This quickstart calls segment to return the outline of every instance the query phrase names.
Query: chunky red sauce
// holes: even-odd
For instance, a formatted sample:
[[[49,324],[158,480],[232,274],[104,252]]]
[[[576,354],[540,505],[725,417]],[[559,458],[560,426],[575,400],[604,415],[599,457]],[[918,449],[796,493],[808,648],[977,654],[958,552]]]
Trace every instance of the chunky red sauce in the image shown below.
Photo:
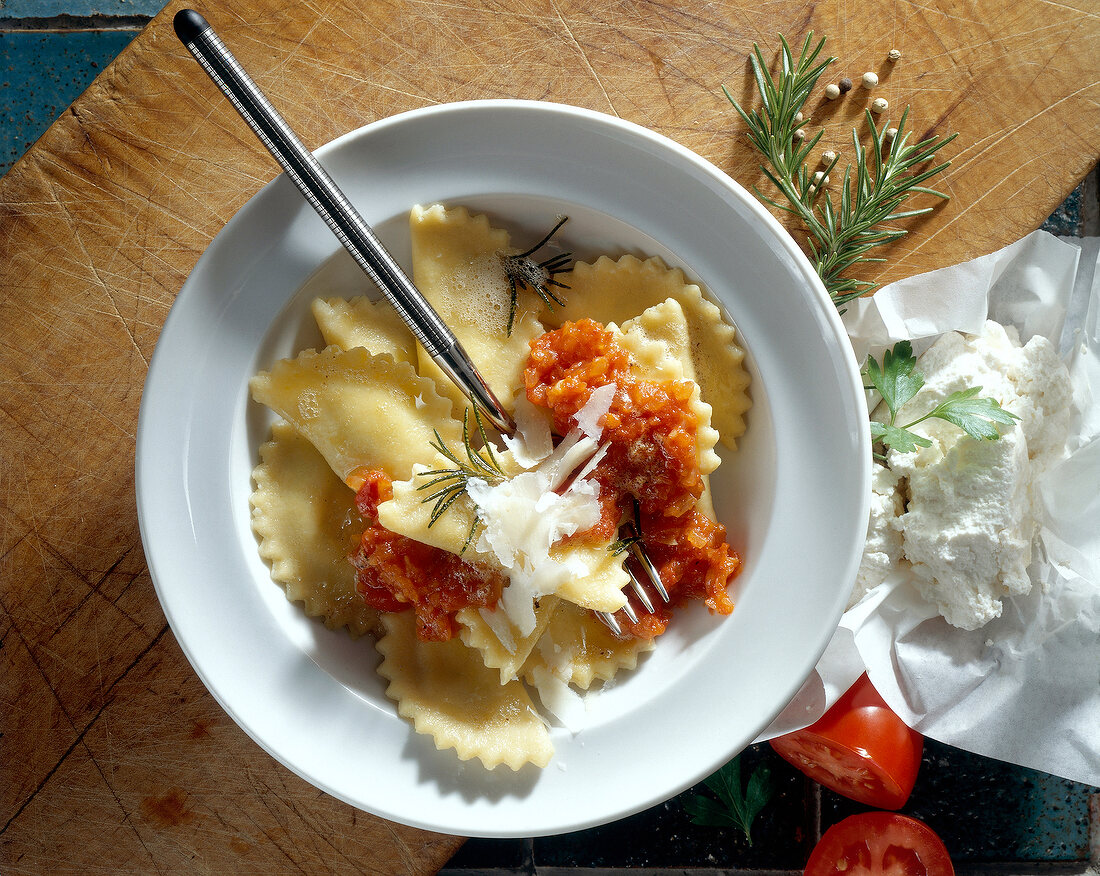
[[[644,512],[677,516],[692,508],[703,490],[703,481],[698,469],[696,449],[697,418],[689,403],[695,385],[689,381],[652,381],[631,375],[629,354],[616,343],[611,332],[588,318],[546,333],[530,343],[532,349],[524,376],[529,401],[552,410],[555,429],[563,435],[576,425],[574,416],[589,400],[593,390],[612,383],[617,387],[610,409],[601,421],[604,431],[601,440],[611,444],[595,475],[602,488],[612,494],[611,502],[618,506],[627,496],[638,500]]]
[[[424,641],[447,641],[457,633],[455,613],[468,606],[494,607],[506,582],[503,573],[483,565],[467,563],[456,555],[394,533],[373,519],[362,536],[358,550],[351,559],[356,571],[357,589],[371,607],[388,612],[411,610],[415,611],[417,636]],[[368,473],[356,497],[357,508],[365,518],[377,518],[377,504],[393,496],[391,481],[383,472],[375,470]]]
[[[733,607],[725,588],[740,567],[740,557],[726,545],[724,528],[693,508],[704,487],[697,460],[697,417],[691,407],[693,384],[689,381],[652,381],[630,374],[629,354],[617,344],[612,333],[593,320],[581,320],[535,338],[524,375],[529,400],[552,411],[555,429],[563,435],[576,425],[575,415],[588,401],[595,389],[613,383],[617,389],[610,409],[599,424],[605,428],[601,440],[610,442],[610,449],[592,476],[601,484],[601,521],[585,535],[603,540],[611,539],[635,499],[640,504],[643,541],[672,599],[671,605],[659,605],[651,615],[634,602],[640,620],[636,625],[619,612],[622,627],[637,637],[651,638],[665,630],[673,606],[690,599],[703,599],[711,610],[728,615]]]
[[[556,431],[564,435],[576,425],[575,416],[598,387],[613,384],[617,387],[611,407],[600,423],[609,450],[592,475],[600,485],[601,520],[595,527],[574,537],[614,541],[622,518],[639,502],[642,534],[647,551],[671,597],[670,605],[658,604],[647,614],[632,594],[631,599],[640,620],[634,624],[619,611],[618,617],[626,634],[649,639],[665,631],[675,605],[699,598],[713,611],[729,615],[733,607],[725,588],[740,569],[740,557],[727,546],[725,528],[694,509],[704,487],[697,460],[697,418],[690,404],[694,386],[690,381],[652,381],[631,374],[629,355],[600,323],[583,319],[534,339],[524,376],[528,399],[552,411]],[[392,483],[384,471],[365,471],[355,500],[360,514],[370,522],[352,559],[357,573],[357,589],[370,605],[381,611],[414,610],[419,639],[444,642],[456,635],[455,613],[468,605],[494,608],[508,579],[499,571],[394,533],[377,523],[378,504],[392,497]]]
[[[730,614],[734,607],[725,588],[740,570],[741,562],[739,555],[727,546],[725,528],[697,510],[693,510],[679,517],[669,517],[662,515],[642,515],[641,526],[645,548],[670,596],[669,605],[654,599],[654,613],[647,612],[631,591],[627,591],[639,621],[633,623],[621,610],[616,615],[624,631],[639,638],[651,638],[664,632],[675,607],[693,599],[702,599],[711,611],[725,615]],[[641,570],[636,568],[635,573],[641,576]]]

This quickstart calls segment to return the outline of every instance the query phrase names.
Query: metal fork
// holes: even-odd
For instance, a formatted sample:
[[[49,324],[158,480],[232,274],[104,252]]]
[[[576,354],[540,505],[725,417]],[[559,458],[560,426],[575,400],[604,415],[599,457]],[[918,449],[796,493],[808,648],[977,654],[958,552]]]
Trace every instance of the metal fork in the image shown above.
[[[477,408],[481,408],[501,434],[514,435],[517,425],[479,373],[461,344],[383,245],[370,225],[366,222],[200,14],[190,9],[182,9],[173,17],[176,34],[359,265],[376,284],[431,357]],[[641,543],[637,527],[632,526],[631,549],[649,579],[649,583],[667,603],[670,597]],[[647,610],[654,611],[644,585],[631,574],[632,587]],[[622,630],[613,614],[602,612],[597,614],[617,635]],[[629,601],[623,610],[633,623],[638,619]]]
[[[655,566],[645,550],[640,531],[634,521],[623,525],[622,530],[626,530],[627,536],[631,540],[629,550],[647,578],[647,582],[654,588],[665,603],[670,602],[670,596]],[[648,613],[654,613],[655,607],[643,583],[629,570],[631,587]],[[597,616],[617,635],[621,635],[622,631],[621,626],[613,613],[607,612],[596,612]],[[628,600],[621,610],[632,623],[638,623],[638,615]]]

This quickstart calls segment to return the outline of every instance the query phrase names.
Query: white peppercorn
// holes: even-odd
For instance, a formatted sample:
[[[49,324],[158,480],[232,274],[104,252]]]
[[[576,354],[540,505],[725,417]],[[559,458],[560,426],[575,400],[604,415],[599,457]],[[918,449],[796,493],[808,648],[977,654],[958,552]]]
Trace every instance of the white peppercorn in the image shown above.
[[[831,83],[826,86],[824,93],[826,98],[830,100],[835,100],[840,96],[841,92],[839,86],[833,83]]]
[[[803,128],[799,128],[795,130],[793,135],[796,140],[802,140],[806,138],[806,133]]]
[[[889,107],[888,101],[884,98],[879,97],[874,100],[871,105],[871,111],[877,114],[885,111]]]
[[[831,150],[826,150],[822,155],[822,162],[826,164],[832,164],[836,160],[837,156],[835,152]]]
[[[894,127],[891,127],[886,130],[885,135],[886,139],[893,140],[897,136],[898,132],[898,128]]]
[[[887,59],[892,63],[897,62],[901,57],[901,53],[898,49],[894,48],[888,52]]]
[[[861,83],[864,88],[869,90],[875,88],[879,83],[879,78],[877,74],[871,71],[869,71],[863,74]]]

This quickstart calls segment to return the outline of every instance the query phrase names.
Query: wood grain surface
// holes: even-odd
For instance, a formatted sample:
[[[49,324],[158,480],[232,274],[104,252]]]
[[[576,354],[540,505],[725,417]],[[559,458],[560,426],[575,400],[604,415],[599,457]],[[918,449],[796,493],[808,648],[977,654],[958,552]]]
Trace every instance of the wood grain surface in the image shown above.
[[[134,503],[134,444],[139,401],[150,356],[177,291],[214,234],[277,168],[175,38],[170,26],[175,4],[158,16],[0,183],[0,791],[0,865],[5,873],[120,872],[434,872],[462,841],[385,822],[325,796],[273,761],[228,718],[198,681],[165,623],[143,559]],[[1095,163],[1100,135],[1100,19],[1097,3],[935,0],[923,2],[651,2],[647,0],[379,0],[367,4],[342,0],[225,0],[202,11],[311,147],[384,116],[438,102],[497,96],[562,101],[623,117],[674,138],[750,186],[760,180],[756,162],[719,87],[751,101],[747,56],[755,40],[772,56],[778,31],[797,41],[810,29],[828,37],[836,78],[876,69],[893,108],[909,104],[916,131],[960,134],[947,151],[953,165],[942,184],[953,197],[893,250],[883,280],[913,274],[991,251],[1037,227]],[[835,104],[811,98],[810,132],[824,124],[827,143],[844,150],[870,96],[858,89]],[[884,58],[893,46],[903,55],[893,67]]]

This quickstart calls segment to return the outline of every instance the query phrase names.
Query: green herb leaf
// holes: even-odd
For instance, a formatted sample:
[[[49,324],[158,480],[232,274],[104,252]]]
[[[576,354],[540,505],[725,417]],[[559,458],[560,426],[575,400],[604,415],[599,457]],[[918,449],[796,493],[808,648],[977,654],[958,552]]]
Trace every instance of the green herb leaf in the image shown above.
[[[911,452],[918,448],[931,446],[930,440],[911,431],[912,427],[927,419],[938,418],[956,425],[972,437],[981,440],[996,440],[1001,436],[996,424],[1010,424],[1019,419],[1017,415],[1003,409],[995,399],[979,396],[982,387],[972,387],[954,392],[926,414],[903,426],[894,424],[900,409],[918,393],[924,384],[924,377],[916,368],[916,358],[908,341],[901,341],[891,350],[885,351],[881,365],[870,356],[863,370],[872,387],[878,390],[890,411],[890,421],[886,423],[871,421],[870,430],[873,441],[900,452]]]
[[[931,447],[931,440],[898,426],[871,421],[871,427],[872,439],[901,452],[910,452],[915,450],[919,447]]]
[[[950,422],[962,429],[970,436],[980,440],[998,440],[1000,433],[995,424],[1010,424],[1019,419],[1017,415],[1003,409],[996,400],[986,397],[977,397],[982,387],[973,387],[951,394],[927,415]]]
[[[730,827],[739,827],[738,822],[734,820],[728,808],[710,797],[696,796],[685,801],[684,806],[694,824],[701,826],[725,828]]]
[[[474,404],[473,413],[481,445],[481,449],[475,449],[472,442],[469,422],[470,408],[464,410],[462,437],[465,461],[454,451],[447,447],[437,430],[435,430],[435,441],[429,445],[455,464],[454,468],[436,469],[420,472],[417,476],[431,479],[417,487],[418,491],[432,490],[421,502],[434,502],[429,521],[429,528],[465,493],[471,478],[478,478],[494,485],[502,482],[506,477],[495,455],[478,407]],[[472,543],[478,525],[476,516],[471,524],[466,540],[460,554]]]
[[[549,309],[555,304],[564,305],[564,299],[550,287],[568,290],[570,287],[555,279],[556,275],[566,273],[570,270],[572,254],[567,252],[555,254],[537,263],[531,256],[550,241],[552,237],[568,220],[568,216],[558,216],[555,225],[543,238],[525,251],[514,255],[501,254],[501,261],[510,289],[510,306],[506,334],[511,337],[518,303],[518,287],[526,287],[536,293]]]
[[[741,758],[740,754],[704,781],[705,786],[718,796],[718,801],[706,796],[695,796],[685,801],[684,805],[693,823],[701,826],[736,827],[743,831],[751,847],[751,827],[755,819],[774,793],[770,770],[765,763],[758,766],[748,781],[747,788],[742,789],[741,772]]]
[[[865,370],[868,377],[887,405],[891,413],[891,425],[902,406],[916,395],[924,384],[923,376],[915,370],[917,358],[913,355],[911,343],[906,339],[897,343],[892,350],[885,351],[881,368],[873,357],[868,359]]]

